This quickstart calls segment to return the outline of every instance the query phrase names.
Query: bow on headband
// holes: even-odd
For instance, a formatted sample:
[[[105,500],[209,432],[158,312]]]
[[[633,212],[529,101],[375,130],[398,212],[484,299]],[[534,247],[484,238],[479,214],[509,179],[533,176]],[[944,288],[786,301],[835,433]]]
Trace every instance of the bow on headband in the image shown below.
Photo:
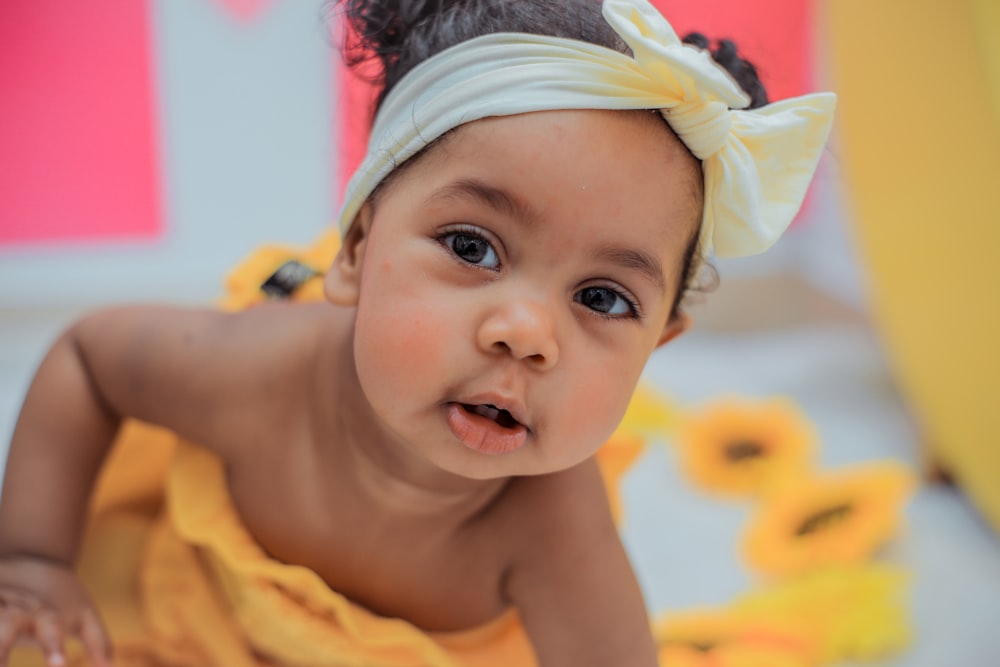
[[[634,52],[632,56],[581,41],[516,33],[495,33],[461,43],[426,60],[408,73],[385,99],[374,124],[366,157],[349,183],[338,223],[345,233],[362,204],[393,169],[446,132],[458,126],[481,118],[557,109],[658,109],[689,150],[702,161],[705,197],[700,246],[702,255],[737,257],[760,253],[770,247],[788,226],[801,205],[831,127],[835,96],[826,92],[789,99],[754,110],[740,111],[750,101],[730,76],[703,51],[682,43],[666,19],[645,0],[604,0],[603,16]]]

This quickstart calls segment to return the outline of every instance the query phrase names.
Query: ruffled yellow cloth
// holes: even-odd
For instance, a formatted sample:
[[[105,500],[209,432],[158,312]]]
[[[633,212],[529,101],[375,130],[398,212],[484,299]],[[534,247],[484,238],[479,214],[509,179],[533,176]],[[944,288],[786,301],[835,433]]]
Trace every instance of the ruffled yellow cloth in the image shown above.
[[[80,567],[81,577],[94,595],[116,644],[116,664],[122,667],[189,666],[259,667],[265,665],[371,667],[481,667],[537,664],[516,613],[512,611],[488,625],[460,633],[425,633],[405,621],[377,616],[330,589],[312,570],[271,560],[247,532],[231,502],[222,465],[214,455],[197,446],[178,441],[167,432],[141,424],[130,424],[123,434],[102,477]],[[88,664],[81,651],[72,651],[70,665]],[[13,665],[42,664],[26,654]],[[142,487],[137,481],[154,482],[159,479],[158,489]],[[163,503],[155,509],[157,490]]]
[[[222,462],[207,450],[179,440],[168,431],[137,422],[126,425],[100,478],[78,571],[92,593],[114,641],[117,667],[262,667],[266,665],[363,667],[532,667],[537,661],[516,612],[511,611],[485,626],[458,633],[427,633],[402,620],[377,616],[330,589],[313,570],[272,560],[247,532],[231,502]],[[614,439],[601,454],[602,467],[608,468],[608,491],[615,491],[617,480],[639,453],[630,439]],[[21,649],[14,654],[13,667],[43,666],[41,656]],[[78,667],[89,664],[79,647],[71,645],[69,666]]]

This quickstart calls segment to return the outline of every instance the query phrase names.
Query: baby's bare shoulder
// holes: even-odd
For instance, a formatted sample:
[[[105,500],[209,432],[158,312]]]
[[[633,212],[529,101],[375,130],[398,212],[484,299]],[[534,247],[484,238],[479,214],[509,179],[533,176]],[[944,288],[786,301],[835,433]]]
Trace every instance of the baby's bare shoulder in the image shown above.
[[[339,326],[336,308],[323,304],[266,303],[246,311],[229,314],[209,309],[152,306],[135,306],[105,310],[83,320],[73,328],[77,343],[103,398],[116,413],[171,428],[180,435],[223,453],[235,440],[292,416],[299,394],[311,390],[310,381],[321,346],[332,341]]]
[[[605,533],[614,528],[603,482],[596,461],[591,458],[570,469],[546,475],[518,478],[510,486],[505,500],[504,519],[513,525],[513,531],[523,543],[516,558],[531,559],[540,554],[553,554],[568,548],[576,541],[593,539],[595,533]]]

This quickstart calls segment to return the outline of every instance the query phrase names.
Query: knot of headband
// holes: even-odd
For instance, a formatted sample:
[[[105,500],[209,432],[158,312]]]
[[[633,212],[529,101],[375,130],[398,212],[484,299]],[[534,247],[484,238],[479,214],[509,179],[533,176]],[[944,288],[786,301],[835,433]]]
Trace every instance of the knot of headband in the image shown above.
[[[769,248],[789,225],[802,203],[831,127],[836,96],[825,92],[790,99],[742,112],[750,100],[707,52],[682,43],[666,19],[645,0],[604,0],[603,16],[634,52],[632,56],[585,42],[555,37],[515,33],[495,33],[463,42],[430,58],[411,70],[387,96],[375,120],[365,159],[349,182],[338,222],[344,234],[365,201],[391,171],[449,130],[481,118],[560,109],[657,109],[691,152],[702,161],[705,200],[700,237],[701,254],[734,257],[756,254]]]

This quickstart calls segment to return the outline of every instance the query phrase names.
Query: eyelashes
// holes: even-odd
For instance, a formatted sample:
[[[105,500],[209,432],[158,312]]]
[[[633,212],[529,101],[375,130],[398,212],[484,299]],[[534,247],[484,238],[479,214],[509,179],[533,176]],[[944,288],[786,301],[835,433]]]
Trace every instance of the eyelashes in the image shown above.
[[[463,225],[448,229],[436,236],[436,240],[458,260],[472,267],[498,272],[501,268],[500,254],[493,243],[485,233],[476,227],[468,225]],[[641,319],[642,315],[638,300],[622,287],[598,284],[586,286],[577,290],[573,296],[573,302],[580,304],[589,311],[605,319],[614,320],[628,319],[637,320]]]
[[[444,233],[437,239],[458,258],[465,262],[478,267],[496,270],[500,268],[499,256],[492,243],[481,234],[473,230],[457,230]]]
[[[588,286],[574,293],[574,301],[583,305],[593,311],[610,318],[615,319],[621,317],[639,318],[638,306],[635,301],[622,292],[606,286]]]

